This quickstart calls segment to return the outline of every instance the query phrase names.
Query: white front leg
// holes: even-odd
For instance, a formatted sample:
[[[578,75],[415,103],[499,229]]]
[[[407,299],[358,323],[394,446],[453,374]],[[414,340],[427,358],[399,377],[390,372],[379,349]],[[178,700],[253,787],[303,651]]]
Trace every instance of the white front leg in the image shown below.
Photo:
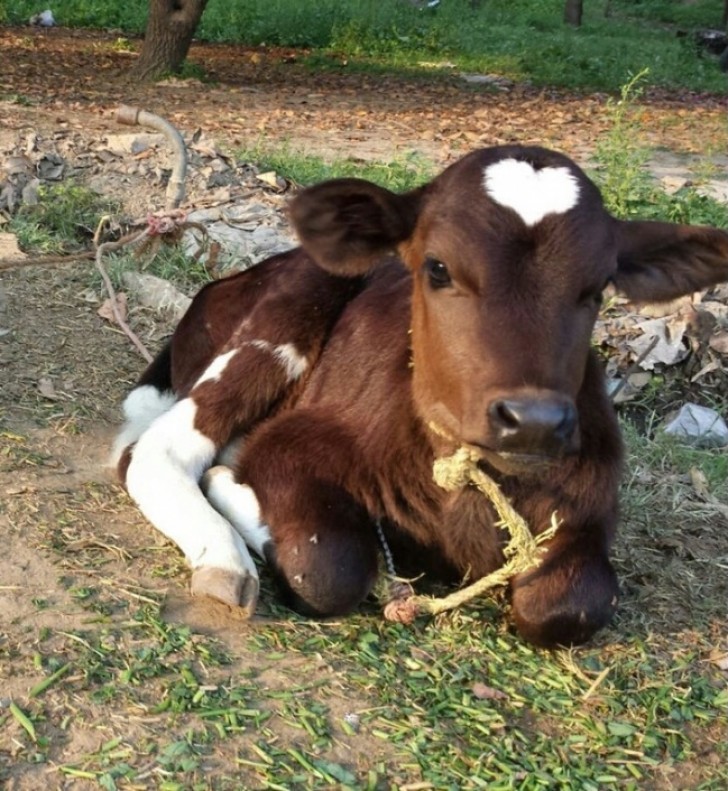
[[[218,465],[207,470],[202,481],[201,485],[208,499],[215,509],[229,521],[246,544],[250,548],[264,560],[266,545],[272,540],[268,526],[261,519],[259,504],[253,489],[246,484],[240,484],[235,481],[232,470],[226,466]]]

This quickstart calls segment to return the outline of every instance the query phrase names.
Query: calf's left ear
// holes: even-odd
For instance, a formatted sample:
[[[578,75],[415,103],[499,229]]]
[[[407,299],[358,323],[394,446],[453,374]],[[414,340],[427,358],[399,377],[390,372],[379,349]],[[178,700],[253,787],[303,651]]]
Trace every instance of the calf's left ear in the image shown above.
[[[328,181],[304,190],[294,198],[289,207],[290,215],[302,245],[320,266],[335,275],[352,276],[365,273],[382,257],[411,236],[417,221],[423,190],[419,189],[408,193],[397,194],[364,180],[351,178]]]
[[[618,268],[614,280],[616,287],[631,300],[642,302],[668,301],[728,280],[728,233],[715,228],[655,222],[617,221]]]

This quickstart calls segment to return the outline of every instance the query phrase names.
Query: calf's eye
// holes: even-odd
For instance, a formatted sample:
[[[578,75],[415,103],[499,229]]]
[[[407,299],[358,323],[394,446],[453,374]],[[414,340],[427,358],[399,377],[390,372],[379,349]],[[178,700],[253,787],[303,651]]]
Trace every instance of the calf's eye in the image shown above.
[[[452,282],[450,275],[447,268],[444,263],[434,258],[428,257],[425,261],[424,267],[431,287],[437,289],[449,286]]]

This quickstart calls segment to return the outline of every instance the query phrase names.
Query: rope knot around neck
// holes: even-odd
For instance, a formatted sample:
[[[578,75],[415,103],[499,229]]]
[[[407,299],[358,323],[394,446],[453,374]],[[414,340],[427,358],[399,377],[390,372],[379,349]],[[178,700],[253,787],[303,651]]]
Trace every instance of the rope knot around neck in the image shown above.
[[[553,537],[560,524],[556,511],[552,515],[550,526],[534,537],[527,523],[513,507],[496,482],[479,467],[480,454],[474,449],[462,445],[452,456],[435,459],[433,467],[433,478],[436,484],[447,491],[456,491],[472,484],[491,502],[497,516],[496,527],[505,529],[511,537],[503,550],[505,562],[500,568],[450,595],[440,598],[415,595],[411,587],[394,576],[393,564],[388,570],[390,581],[389,599],[384,608],[384,619],[404,623],[411,623],[417,615],[428,614],[433,615],[456,608],[497,586],[505,585],[513,576],[536,568],[541,562],[543,550],[542,544]],[[443,431],[433,427],[436,433],[444,435]],[[380,537],[385,547],[384,537],[380,528]]]

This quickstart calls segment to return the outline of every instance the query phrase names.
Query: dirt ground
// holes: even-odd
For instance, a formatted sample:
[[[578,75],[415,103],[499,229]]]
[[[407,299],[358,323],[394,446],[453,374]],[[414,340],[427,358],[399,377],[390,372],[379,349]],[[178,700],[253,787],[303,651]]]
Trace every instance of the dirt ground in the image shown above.
[[[168,615],[214,634],[223,633],[241,657],[248,650],[231,635],[229,614],[187,599],[185,571],[179,557],[150,530],[114,484],[105,465],[122,398],[143,368],[143,362],[119,331],[98,316],[90,261],[71,266],[26,268],[0,272],[0,702],[0,708],[42,678],[39,669],[18,660],[39,651],[38,634],[45,626],[68,634],[89,624],[89,609],[83,605],[86,589],[101,590],[111,612],[123,600],[166,595]],[[131,55],[115,48],[116,35],[60,30],[0,29],[0,152],[10,151],[32,135],[61,145],[68,140],[91,147],[108,135],[123,132],[112,117],[119,103],[136,106],[164,116],[188,134],[198,129],[229,151],[244,145],[286,143],[296,150],[332,157],[390,160],[415,153],[439,165],[478,145],[515,141],[549,144],[583,160],[608,122],[607,96],[578,96],[519,85],[498,91],[472,87],[454,74],[431,80],[358,73],[343,67],[315,74],[292,53],[196,44],[190,58],[204,67],[209,82],[172,80],[147,87],[129,83],[125,77]],[[728,98],[655,95],[645,97],[641,111],[644,142],[687,157],[726,148]],[[127,210],[139,217],[159,198],[160,186],[139,176],[116,185]],[[130,312],[144,343],[155,350],[171,329],[171,323],[133,304]],[[79,756],[99,746],[99,727],[77,730],[64,744],[65,756]],[[18,791],[42,787],[50,770],[40,763],[37,770],[7,774],[9,787]],[[154,726],[131,713],[127,725],[130,735]],[[316,670],[309,660],[292,660],[292,672],[306,675]],[[383,750],[382,744],[360,743],[361,755]],[[343,752],[338,758],[356,765],[358,756]],[[103,720],[102,703],[87,719]],[[347,701],[334,699],[330,705],[343,708]],[[273,665],[260,672],[278,673]]]
[[[0,29],[0,128],[2,144],[27,128],[48,135],[75,128],[94,138],[118,129],[112,115],[119,103],[136,106],[164,116],[184,130],[200,129],[230,147],[287,141],[294,149],[330,157],[343,155],[387,161],[416,151],[442,164],[472,147],[518,141],[554,146],[577,158],[591,147],[608,122],[606,95],[584,96],[514,84],[503,89],[466,84],[456,73],[429,79],[357,72],[338,62],[338,67],[316,71],[297,61],[301,54],[277,49],[256,50],[209,44],[193,45],[189,59],[203,67],[207,80],[172,80],[148,86],[130,83],[126,77],[132,55],[116,48],[117,36],[95,32],[27,29]],[[725,149],[727,97],[652,92],[643,98],[642,121],[646,141],[657,147],[701,154]]]

